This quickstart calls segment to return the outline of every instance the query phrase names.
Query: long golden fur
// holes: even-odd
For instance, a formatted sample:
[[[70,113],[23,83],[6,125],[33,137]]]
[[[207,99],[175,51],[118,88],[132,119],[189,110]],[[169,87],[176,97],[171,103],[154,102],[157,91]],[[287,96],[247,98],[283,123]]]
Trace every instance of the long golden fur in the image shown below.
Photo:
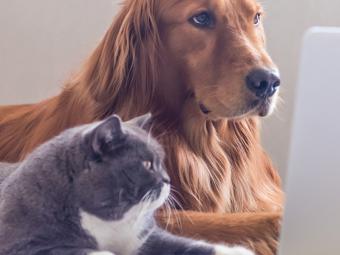
[[[68,81],[59,95],[37,104],[0,107],[0,160],[14,162],[23,158],[38,145],[69,127],[104,118],[114,112],[126,119],[148,112],[153,112],[152,132],[164,146],[167,153],[167,165],[175,191],[174,195],[186,212],[174,210],[171,220],[167,222],[165,215],[159,214],[159,222],[164,225],[168,223],[169,230],[183,235],[233,243],[243,243],[255,249],[258,254],[266,255],[273,254],[276,248],[280,215],[283,197],[278,174],[260,144],[258,114],[268,114],[274,102],[259,105],[244,84],[245,76],[254,68],[260,67],[276,69],[266,52],[262,25],[254,26],[252,17],[262,9],[254,0],[127,0],[120,13],[98,46],[77,74]],[[198,29],[187,20],[202,9],[214,13],[215,26],[208,29]]]

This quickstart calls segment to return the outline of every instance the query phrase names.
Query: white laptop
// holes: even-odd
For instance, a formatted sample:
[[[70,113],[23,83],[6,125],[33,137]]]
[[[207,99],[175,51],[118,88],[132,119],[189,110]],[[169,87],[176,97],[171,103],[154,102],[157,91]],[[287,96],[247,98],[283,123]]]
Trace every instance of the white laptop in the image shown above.
[[[300,70],[300,78],[298,83],[293,125],[288,175],[286,190],[287,194],[287,200],[280,246],[279,255],[340,255],[340,28],[313,28],[305,35],[302,51],[302,58]]]

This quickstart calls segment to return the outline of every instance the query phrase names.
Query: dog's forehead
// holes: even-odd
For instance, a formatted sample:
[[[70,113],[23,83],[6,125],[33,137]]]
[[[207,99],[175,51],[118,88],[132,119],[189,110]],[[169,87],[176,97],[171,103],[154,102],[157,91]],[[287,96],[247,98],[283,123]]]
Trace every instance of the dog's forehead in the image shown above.
[[[260,9],[260,4],[255,0],[201,0],[202,3],[208,6],[213,9],[218,10],[220,10],[224,12],[233,11],[240,11],[247,14],[255,12],[259,7]]]
[[[246,14],[250,15],[254,13],[254,12],[261,11],[262,9],[262,7],[260,3],[255,0],[228,0],[239,6]]]
[[[192,15],[196,12],[200,10],[208,9],[218,13],[222,15],[235,14],[248,16],[251,15],[257,11],[261,10],[261,5],[255,0],[161,0],[160,11],[161,16],[166,20],[170,16],[176,16],[180,19]]]
[[[241,7],[249,11],[253,11],[258,8],[260,8],[261,4],[258,1],[254,0],[160,0],[161,6],[168,8],[172,8],[177,7],[183,5],[196,7],[199,6],[205,6],[221,8],[221,9],[226,8],[230,8]]]

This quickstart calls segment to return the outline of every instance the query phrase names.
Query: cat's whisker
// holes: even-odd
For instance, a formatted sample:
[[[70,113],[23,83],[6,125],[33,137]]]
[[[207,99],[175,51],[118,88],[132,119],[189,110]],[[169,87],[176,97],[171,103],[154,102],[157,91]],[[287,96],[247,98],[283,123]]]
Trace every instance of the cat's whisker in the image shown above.
[[[167,227],[168,227],[171,220],[173,217],[175,220],[175,221],[180,228],[182,228],[182,224],[179,218],[178,219],[178,215],[172,213],[174,207],[176,209],[175,204],[178,203],[174,197],[170,194],[167,201],[166,200],[165,206],[167,218]]]
[[[171,190],[171,194],[170,192],[171,201],[172,199],[175,204],[174,208],[179,208],[179,209],[184,211],[184,209],[181,203],[177,200],[176,196],[173,195],[173,193],[175,193],[179,196],[181,196],[181,195],[172,185]]]
[[[167,217],[166,221],[165,230],[168,230],[169,225],[171,217],[170,219],[170,217],[171,209],[168,203],[165,203],[164,206],[165,213]]]
[[[171,213],[174,208],[174,201],[173,203],[172,198],[171,191],[168,196],[163,205],[165,212],[165,213],[167,217],[167,226],[169,222],[170,221]]]
[[[147,212],[150,207],[150,199],[151,191],[148,191],[141,199],[139,203],[139,208],[138,213],[136,217],[135,223],[133,224],[137,224],[141,221],[140,220],[144,218]]]
[[[172,202],[175,203],[174,209],[175,208],[179,208],[182,214],[191,222],[192,222],[191,218],[188,215],[188,213],[186,213],[186,209],[185,211],[182,205],[172,193],[175,193],[179,195],[177,196],[181,196],[181,194],[173,187],[171,187],[171,192],[170,197]],[[177,224],[178,222],[182,227],[181,221],[180,223],[180,218],[177,214],[176,217],[177,218],[178,218]]]
[[[166,228],[165,228],[167,231],[171,222],[172,216],[172,211],[169,205],[167,204],[165,205],[165,209],[166,211],[165,212],[167,217],[166,222]]]

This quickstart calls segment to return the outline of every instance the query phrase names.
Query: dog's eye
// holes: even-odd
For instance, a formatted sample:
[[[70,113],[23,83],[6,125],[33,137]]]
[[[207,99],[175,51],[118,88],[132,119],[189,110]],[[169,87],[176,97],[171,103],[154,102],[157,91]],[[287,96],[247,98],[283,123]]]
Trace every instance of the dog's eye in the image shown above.
[[[213,24],[213,19],[211,15],[207,12],[202,12],[194,16],[190,19],[191,23],[192,23],[197,26],[202,27],[211,27]]]
[[[259,25],[259,24],[261,20],[261,13],[257,13],[254,18],[254,23],[255,25]]]
[[[144,167],[144,168],[148,170],[152,170],[153,165],[151,161],[144,161],[142,162]]]

